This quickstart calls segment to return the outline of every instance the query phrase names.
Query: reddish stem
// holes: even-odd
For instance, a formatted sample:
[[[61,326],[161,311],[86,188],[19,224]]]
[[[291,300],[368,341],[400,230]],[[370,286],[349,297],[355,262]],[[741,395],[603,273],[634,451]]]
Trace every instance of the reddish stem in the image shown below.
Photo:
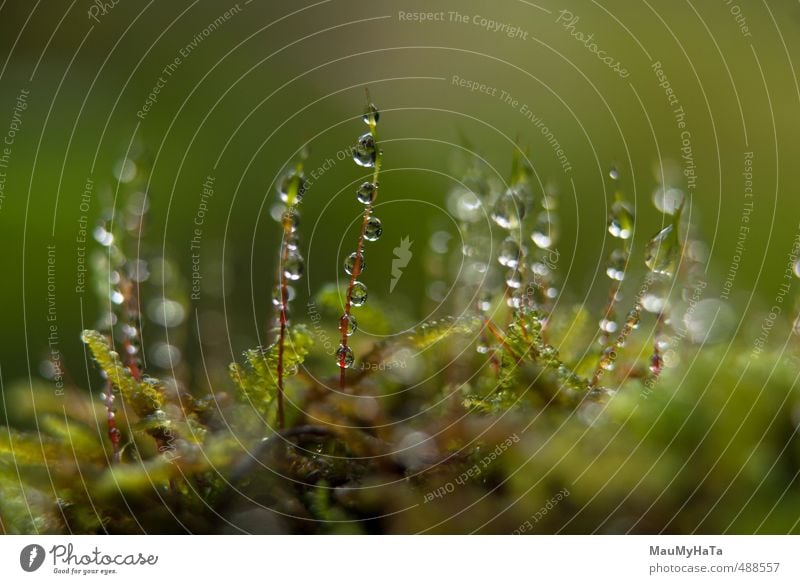
[[[112,444],[113,454],[113,462],[117,463],[120,462],[121,456],[120,444],[121,440],[121,433],[117,427],[114,410],[113,409],[114,400],[113,387],[110,381],[107,381],[105,391],[105,403],[107,411],[107,423],[108,435]]]
[[[341,352],[339,365],[340,367],[340,388],[345,389],[346,354],[346,350],[348,346],[348,324],[352,306],[352,293],[356,279],[360,274],[362,269],[363,259],[364,236],[372,210],[372,203],[370,203],[365,210],[356,249],[356,260],[351,273],[346,295],[344,316],[340,321],[341,344],[344,349]],[[378,184],[374,182],[375,188],[373,199],[377,197]],[[376,161],[376,169],[378,164]]]
[[[376,154],[373,173],[372,182],[374,189],[372,200],[367,204],[360,230],[356,251],[356,259],[350,277],[346,294],[344,315],[339,324],[341,335],[341,354],[339,359],[340,375],[340,389],[344,390],[346,385],[346,362],[348,343],[348,325],[351,313],[352,301],[352,294],[356,280],[362,271],[363,261],[363,250],[367,225],[372,212],[374,202],[377,198],[379,187],[379,178],[382,156],[377,137],[377,120],[373,120],[369,126]],[[367,89],[367,105],[371,103]]]
[[[277,425],[279,429],[283,429],[285,424],[284,405],[284,355],[287,318],[288,284],[284,271],[284,266],[288,258],[289,250],[288,239],[290,235],[290,231],[288,227],[284,227],[284,239],[282,245],[281,261],[279,266],[280,296],[279,321],[278,357],[277,364]]]

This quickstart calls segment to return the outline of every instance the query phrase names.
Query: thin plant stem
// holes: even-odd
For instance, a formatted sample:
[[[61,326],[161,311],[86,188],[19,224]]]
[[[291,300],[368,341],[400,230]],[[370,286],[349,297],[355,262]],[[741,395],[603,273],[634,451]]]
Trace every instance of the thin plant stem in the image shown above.
[[[346,362],[348,342],[348,325],[351,314],[352,302],[352,295],[356,280],[362,271],[365,234],[372,212],[374,202],[377,198],[379,189],[379,180],[382,158],[382,152],[378,142],[377,123],[373,116],[369,124],[369,128],[373,141],[376,154],[372,180],[374,187],[374,193],[372,199],[366,206],[357,243],[355,263],[351,272],[345,299],[344,315],[340,320],[341,344],[342,348],[339,362],[340,372],[340,389],[344,390],[346,386]],[[367,90],[367,105],[371,104]]]

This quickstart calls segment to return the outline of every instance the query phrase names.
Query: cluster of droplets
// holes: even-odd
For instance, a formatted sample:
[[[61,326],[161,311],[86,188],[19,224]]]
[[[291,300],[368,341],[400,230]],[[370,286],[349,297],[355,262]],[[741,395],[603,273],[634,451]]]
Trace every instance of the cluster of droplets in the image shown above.
[[[284,426],[284,412],[283,401],[285,372],[283,361],[289,315],[289,303],[295,296],[295,291],[290,282],[295,282],[301,279],[305,271],[305,261],[299,249],[299,232],[300,218],[299,207],[304,197],[307,185],[303,171],[303,165],[308,152],[304,149],[294,167],[285,174],[278,184],[277,190],[282,206],[279,213],[275,213],[276,219],[280,222],[282,229],[282,239],[279,263],[278,282],[273,290],[272,301],[277,313],[277,340],[278,346],[277,379],[277,424],[280,429]]]
[[[300,224],[299,206],[303,199],[306,191],[307,185],[303,170],[303,162],[307,153],[304,150],[294,168],[287,172],[278,184],[278,194],[283,205],[276,217],[281,225],[283,234],[282,255],[280,264],[281,278],[293,282],[301,279],[305,270],[305,261],[299,249],[299,235],[298,231]],[[282,294],[278,293],[279,302],[274,303],[280,308]]]
[[[616,168],[612,168],[609,173],[614,189],[614,199],[608,217],[608,231],[614,239],[615,243],[606,263],[606,275],[610,281],[609,293],[606,308],[599,323],[601,346],[607,351],[607,346],[611,338],[619,329],[616,317],[616,306],[621,297],[620,289],[628,267],[630,256],[630,240],[633,234],[635,219],[633,209],[625,199],[619,186],[620,173]]]
[[[506,269],[504,281],[511,293],[510,302],[516,304],[519,298],[519,291],[522,286],[523,280],[524,262],[527,255],[527,249],[521,242],[520,234],[521,226],[525,213],[525,205],[522,195],[513,187],[509,187],[500,195],[493,208],[491,216],[495,223],[507,232],[505,237],[500,244],[497,256],[498,263]]]
[[[489,176],[485,164],[481,158],[473,152],[469,144],[463,146],[463,158],[457,173],[461,178],[460,183],[454,186],[447,195],[447,207],[451,215],[457,222],[460,239],[460,250],[464,269],[460,273],[462,280],[461,285],[452,291],[458,305],[471,304],[481,313],[489,312],[491,305],[491,294],[486,291],[488,265],[485,251],[491,248],[491,236],[487,219],[486,201],[490,198],[490,194],[499,190]],[[480,307],[486,305],[485,309]]]
[[[102,248],[94,254],[94,262],[98,276],[96,283],[101,305],[109,307],[101,315],[98,328],[109,332],[121,348],[123,362],[138,380],[141,376],[141,344],[140,329],[141,317],[138,296],[139,286],[149,280],[151,275],[149,263],[141,258],[129,259],[122,246],[124,241],[138,239],[141,235],[143,223],[149,204],[146,194],[136,191],[129,196],[126,205],[115,215],[109,214],[100,220],[93,231],[93,237]],[[115,174],[120,182],[131,182],[136,178],[137,166],[134,162],[122,161],[115,166]]]
[[[540,208],[534,220],[530,237],[536,248],[531,256],[530,270],[531,274],[531,284],[527,296],[543,314],[545,327],[548,321],[547,316],[551,312],[554,301],[558,294],[558,290],[555,286],[555,271],[559,255],[557,245],[559,234],[558,199],[556,190],[552,187],[547,187],[540,201]]]
[[[141,179],[140,165],[131,157],[125,157],[114,164],[113,173],[126,197],[124,205],[114,214],[111,204],[98,222],[91,234],[100,247],[91,256],[96,275],[95,284],[100,303],[103,308],[97,328],[107,333],[111,342],[120,347],[122,355],[121,360],[136,380],[142,380],[141,338],[140,329],[142,320],[138,293],[140,285],[150,280],[150,268],[147,261],[138,257],[134,259],[129,258],[122,246],[125,241],[138,239],[141,235],[145,216],[148,210],[149,202],[147,195],[134,187]],[[101,372],[106,385],[100,397],[106,408],[108,435],[113,447],[113,457],[116,462],[120,459],[121,433],[116,424],[115,388],[105,373]]]
[[[619,286],[624,278],[629,258],[630,248],[627,240],[633,235],[634,215],[617,190],[610,214],[608,228],[611,235],[623,241],[623,246],[613,251],[607,266],[607,275],[612,281],[608,307],[600,326],[603,336],[604,348],[590,385],[596,388],[602,374],[614,368],[618,353],[625,345],[628,338],[638,326],[643,311],[656,314],[656,321],[653,348],[649,363],[649,371],[654,378],[660,374],[664,366],[664,352],[668,346],[666,328],[670,323],[669,306],[669,294],[671,281],[681,263],[683,252],[683,245],[680,238],[681,215],[684,208],[684,199],[678,190],[672,189],[668,200],[657,201],[656,206],[669,218],[668,224],[657,232],[646,244],[644,262],[649,271],[643,288],[619,330],[614,319],[614,308],[619,296]],[[615,182],[619,180],[619,173],[613,168],[610,175]],[[607,342],[613,333],[618,333],[612,343]],[[699,269],[700,257],[694,269]]]
[[[685,202],[685,197],[682,191],[674,188],[659,187],[654,196],[654,203],[657,209],[663,212],[668,224],[652,237],[645,248],[645,263],[650,270],[652,283],[643,299],[644,309],[655,314],[656,318],[652,353],[649,364],[649,370],[654,379],[660,375],[665,364],[664,355],[669,346],[668,335],[671,319],[669,297],[672,279],[682,261],[683,249],[679,234],[681,218]],[[685,299],[692,294],[692,290],[702,273],[702,267],[705,261],[702,242],[687,243],[687,248],[694,250],[690,255],[692,259],[684,265],[688,274],[682,293]]]
[[[504,281],[508,291],[507,304],[516,310],[526,303],[526,292],[524,288],[528,256],[527,246],[522,243],[523,224],[532,196],[530,183],[531,169],[520,162],[519,157],[516,157],[510,183],[497,198],[491,211],[491,220],[504,231],[504,237],[499,246],[497,261],[505,271]]]
[[[344,387],[344,371],[353,365],[355,357],[348,340],[358,329],[357,319],[351,313],[351,308],[364,306],[369,295],[366,285],[358,279],[366,268],[365,253],[365,242],[375,242],[379,240],[383,232],[382,222],[372,214],[379,187],[378,181],[382,154],[377,144],[377,127],[380,117],[380,111],[369,100],[362,118],[369,130],[358,138],[352,150],[353,161],[359,166],[374,169],[371,180],[363,182],[356,191],[356,198],[365,208],[359,237],[356,250],[346,257],[344,263],[344,270],[349,279],[346,295],[345,309],[339,320],[339,329],[341,333],[341,342],[335,354],[337,363],[341,370],[341,383]]]

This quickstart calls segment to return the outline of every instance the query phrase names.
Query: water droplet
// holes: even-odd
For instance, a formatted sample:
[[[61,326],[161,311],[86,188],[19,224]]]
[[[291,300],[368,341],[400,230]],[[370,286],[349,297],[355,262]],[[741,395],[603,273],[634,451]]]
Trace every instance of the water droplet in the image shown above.
[[[147,309],[150,319],[161,326],[170,328],[180,325],[185,318],[186,312],[183,306],[180,302],[173,300],[164,298],[151,301],[148,305]]]
[[[645,251],[645,262],[647,266],[652,272],[668,276],[672,276],[679,263],[681,250],[678,239],[676,226],[673,224],[664,228],[651,239],[647,245]]]
[[[555,211],[558,207],[558,193],[556,187],[552,185],[546,186],[541,200],[541,204],[542,208],[548,211]]]
[[[113,234],[109,231],[103,226],[98,226],[93,230],[93,235],[96,241],[102,245],[107,247],[113,244],[114,238]]]
[[[666,301],[665,297],[657,293],[647,292],[649,293],[644,294],[641,299],[644,310],[653,314],[657,314],[662,312],[666,305]]]
[[[551,345],[546,345],[541,349],[540,356],[547,360],[552,360],[557,359],[558,355],[557,349]]]
[[[281,201],[291,206],[301,202],[306,190],[306,182],[304,176],[293,171],[284,176],[278,186],[278,191]]]
[[[437,254],[444,254],[448,252],[449,246],[449,242],[452,238],[451,234],[445,231],[437,231],[431,235],[429,242],[429,246],[432,251]]]
[[[469,269],[473,272],[479,274],[485,274],[488,269],[488,264],[484,262],[474,262],[469,265]]]
[[[609,257],[606,270],[607,276],[613,280],[622,281],[625,276],[625,270],[629,257],[627,253],[618,249],[613,251]]]
[[[634,217],[633,212],[629,205],[621,200],[617,200],[612,205],[608,221],[608,230],[611,235],[620,239],[629,239],[632,235],[634,224]]]
[[[793,266],[794,275],[800,278],[800,260],[799,260],[795,262]]]
[[[364,233],[364,238],[368,241],[373,242],[378,240],[382,234],[382,224],[380,220],[376,217],[370,217],[367,222]]]
[[[273,288],[272,295],[272,301],[273,305],[279,307],[281,303],[281,285],[277,285]],[[291,302],[296,296],[296,292],[293,286],[287,284],[286,291],[287,297],[287,301]]]
[[[364,305],[367,299],[368,295],[368,291],[366,285],[359,281],[354,281],[351,292],[351,305],[355,307],[360,307]]]
[[[556,216],[548,211],[544,211],[538,215],[532,231],[531,238],[534,243],[541,249],[547,249],[551,247],[555,241],[557,236],[556,225]]]
[[[122,183],[128,183],[134,180],[137,174],[137,165],[131,160],[126,158],[118,161],[115,165],[113,171],[115,177]]]
[[[632,330],[638,329],[641,317],[641,306],[637,305],[632,309],[629,312],[626,319],[625,326],[628,333]]]
[[[354,361],[354,355],[352,349],[348,346],[340,345],[336,352],[336,361],[338,365],[342,368],[347,368],[351,367]]]
[[[125,298],[123,294],[118,290],[113,290],[110,296],[110,300],[115,304],[120,305],[124,302]]]
[[[293,281],[299,280],[303,275],[305,266],[304,264],[304,260],[300,253],[295,250],[289,253],[283,263],[283,273],[286,278]]]
[[[683,321],[691,341],[700,344],[712,344],[727,341],[732,337],[738,323],[738,318],[730,305],[718,299],[708,298],[696,302],[688,307],[683,317]]]
[[[365,133],[358,138],[356,145],[353,149],[353,159],[356,164],[360,166],[369,168],[374,167],[377,156],[377,151],[374,139],[371,133]]]
[[[508,287],[511,288],[516,289],[520,288],[522,283],[521,278],[519,271],[515,269],[512,269],[507,272],[505,281]]]
[[[147,262],[144,260],[138,259],[127,262],[127,270],[128,276],[132,281],[141,283],[146,281],[150,276]]]
[[[537,276],[543,278],[548,278],[551,274],[551,270],[549,266],[545,263],[541,262],[533,262],[530,266],[532,272]]]
[[[662,370],[664,365],[664,361],[660,354],[654,353],[651,357],[649,367],[649,369],[653,375],[659,375]]]
[[[357,276],[362,273],[366,266],[363,254],[358,254],[353,251],[346,259],[344,265],[344,269],[347,274]]]
[[[347,336],[351,336],[357,329],[357,322],[354,316],[350,315],[342,315],[340,319],[340,323],[339,327],[341,332],[344,332]]]
[[[296,211],[292,210],[287,210],[282,214],[281,218],[281,222],[285,232],[291,233],[295,233],[299,225],[299,215]]]
[[[158,367],[165,369],[177,366],[180,362],[182,358],[180,349],[174,345],[161,342],[158,342],[149,352],[152,359]]]
[[[364,113],[362,117],[363,120],[368,126],[373,127],[377,125],[379,121],[380,117],[380,112],[374,104],[370,103],[365,108]]]
[[[498,199],[492,211],[491,216],[495,223],[504,229],[513,230],[519,228],[525,215],[525,206],[521,197],[512,189],[507,189]]]
[[[519,244],[514,239],[509,237],[504,240],[500,245],[498,256],[498,262],[505,267],[515,268],[518,266],[524,251]]]
[[[616,181],[619,180],[620,176],[619,172],[616,166],[612,166],[609,171],[609,176],[612,180]]]
[[[373,202],[375,198],[377,193],[377,189],[376,185],[370,182],[364,182],[357,191],[357,197],[358,201],[365,205],[369,205]]]
[[[674,215],[682,205],[685,197],[684,193],[679,189],[674,188],[658,187],[653,194],[653,203],[658,210],[669,215]]]
[[[800,315],[798,315],[795,319],[793,325],[793,331],[795,335],[800,335]]]
[[[599,367],[603,370],[608,371],[612,371],[614,368],[617,355],[616,351],[617,347],[613,345],[608,347],[604,350],[599,363]]]
[[[492,305],[492,300],[491,295],[487,294],[488,293],[483,293],[479,298],[477,302],[477,307],[480,312],[487,313],[491,309]]]
[[[604,319],[599,322],[599,326],[601,330],[607,333],[613,333],[617,331],[618,326],[616,322],[612,320],[608,319]]]
[[[459,220],[467,222],[473,222],[478,220],[481,216],[480,210],[482,205],[480,198],[474,192],[463,187],[458,187],[451,191],[448,197],[448,208]]]

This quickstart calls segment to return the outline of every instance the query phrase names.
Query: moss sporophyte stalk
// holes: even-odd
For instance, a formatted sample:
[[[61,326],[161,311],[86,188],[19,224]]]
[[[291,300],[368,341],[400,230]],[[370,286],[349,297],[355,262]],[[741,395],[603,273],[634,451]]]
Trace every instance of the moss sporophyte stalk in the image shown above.
[[[366,268],[365,255],[365,242],[376,242],[383,232],[381,221],[373,216],[373,206],[379,192],[379,180],[383,153],[379,146],[377,129],[380,118],[380,112],[370,100],[367,91],[367,103],[362,119],[370,130],[358,138],[353,150],[353,160],[358,166],[373,169],[371,181],[365,182],[358,188],[356,195],[357,201],[365,206],[361,227],[355,251],[346,258],[343,269],[349,277],[344,306],[344,312],[339,321],[339,329],[341,333],[341,342],[336,354],[337,362],[340,369],[340,388],[344,389],[346,385],[346,370],[354,365],[355,358],[352,348],[348,345],[349,337],[355,333],[358,325],[356,319],[351,313],[351,308],[363,306],[367,299],[367,287],[358,279]]]
[[[600,531],[612,521],[630,531],[697,531],[699,509],[710,509],[732,493],[739,502],[759,488],[770,494],[765,508],[756,509],[776,530],[791,531],[793,479],[800,465],[781,451],[796,422],[796,357],[770,344],[780,331],[797,337],[796,312],[788,297],[798,273],[798,244],[786,259],[790,280],[744,352],[723,352],[705,339],[713,328],[701,295],[711,289],[700,231],[688,221],[692,201],[675,185],[657,185],[658,224],[634,216],[628,174],[615,168],[598,179],[598,188],[611,185],[606,220],[597,227],[608,243],[598,255],[601,291],[575,290],[568,272],[571,238],[557,184],[539,182],[527,152],[516,146],[508,173],[497,173],[466,140],[445,203],[460,237],[403,235],[385,292],[363,283],[368,257],[388,225],[374,215],[384,158],[377,128],[393,128],[369,98],[362,118],[366,128],[347,154],[365,174],[351,188],[360,217],[357,241],[336,262],[347,276],[345,284],[293,287],[308,280],[300,228],[307,215],[309,152],[305,145],[279,167],[270,195],[278,205],[274,247],[259,248],[259,259],[276,270],[267,283],[254,283],[255,297],[269,313],[268,340],[230,363],[226,347],[202,342],[194,363],[191,340],[204,318],[205,289],[194,320],[177,265],[161,247],[148,245],[147,155],[143,148],[120,160],[109,178],[120,191],[120,208],[103,213],[86,248],[87,284],[98,292],[99,320],[81,336],[94,362],[83,391],[62,355],[57,370],[43,366],[49,382],[33,388],[4,387],[4,400],[18,412],[35,411],[26,401],[34,391],[37,430],[0,430],[0,530],[10,533],[273,532],[322,533],[451,531],[455,532]],[[431,280],[453,283],[450,293],[438,297],[436,315],[419,323],[404,308],[386,309],[412,249]],[[700,522],[701,528],[724,530],[740,521],[721,507]],[[644,479],[632,467],[668,477],[676,497],[663,496],[664,481]],[[708,481],[683,467],[687,463],[723,473]],[[292,314],[293,302],[303,294],[306,316]],[[743,360],[754,347],[775,359]],[[692,362],[694,376],[683,380],[683,364]],[[759,437],[757,454],[743,435]],[[763,473],[778,459],[780,471]],[[641,523],[630,525],[632,508]],[[775,502],[788,512],[772,513]]]

